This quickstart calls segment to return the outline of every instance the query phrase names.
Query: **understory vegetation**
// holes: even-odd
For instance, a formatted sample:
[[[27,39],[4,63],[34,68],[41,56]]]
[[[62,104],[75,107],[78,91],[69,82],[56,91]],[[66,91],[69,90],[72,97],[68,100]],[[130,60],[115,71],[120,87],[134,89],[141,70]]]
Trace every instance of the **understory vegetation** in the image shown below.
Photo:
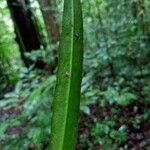
[[[78,141],[76,145],[76,150],[149,150],[150,148],[150,61],[150,0],[89,0],[82,0],[82,5],[84,25],[84,52],[83,75],[81,91],[80,116],[78,134]],[[59,32],[61,32],[61,25],[63,6],[62,0],[53,0],[49,7],[44,8],[38,0],[30,0],[30,2],[26,7],[26,11],[30,10],[28,14],[32,13],[31,20],[37,33],[39,46],[32,45],[26,45],[20,28],[26,28],[22,26],[16,26],[17,22],[12,15],[12,10],[6,5],[11,1],[0,0],[0,150],[47,150],[50,142],[51,127],[50,129],[52,112],[51,109],[56,81],[57,64],[59,44]],[[48,32],[49,28],[45,20],[46,16],[42,14],[43,10],[48,11],[53,16],[48,19],[53,19],[49,25],[52,30]],[[41,0],[45,5],[46,0]],[[74,35],[77,39],[79,35]],[[56,28],[52,28],[54,25]]]

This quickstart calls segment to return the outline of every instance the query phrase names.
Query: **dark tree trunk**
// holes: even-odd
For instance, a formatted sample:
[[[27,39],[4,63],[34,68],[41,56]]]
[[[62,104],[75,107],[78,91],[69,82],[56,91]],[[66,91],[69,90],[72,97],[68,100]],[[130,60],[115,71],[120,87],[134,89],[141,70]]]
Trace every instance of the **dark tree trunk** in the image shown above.
[[[46,27],[46,28],[48,35],[49,41],[54,44],[56,44],[58,42],[59,38],[59,27],[56,20],[55,15],[54,9],[53,11],[54,5],[53,7],[54,3],[53,4],[52,0],[38,0],[39,3],[41,8],[42,13]]]
[[[57,44],[57,43],[59,40],[59,26],[57,22],[57,20],[55,16],[55,12],[54,9],[56,6],[54,2],[56,1],[52,0],[38,0],[40,6],[46,28],[47,31],[49,44]],[[53,52],[54,62],[50,65],[52,66],[48,66],[50,67],[52,72],[54,71],[57,65],[57,49],[54,49]]]
[[[25,58],[24,53],[25,52],[31,52],[34,48],[34,50],[39,49],[41,44],[32,19],[32,14],[28,6],[30,5],[29,0],[7,0],[8,7],[10,11],[15,27],[16,36],[16,40],[18,43],[20,47],[21,56],[25,63],[25,65],[27,65],[31,62]]]

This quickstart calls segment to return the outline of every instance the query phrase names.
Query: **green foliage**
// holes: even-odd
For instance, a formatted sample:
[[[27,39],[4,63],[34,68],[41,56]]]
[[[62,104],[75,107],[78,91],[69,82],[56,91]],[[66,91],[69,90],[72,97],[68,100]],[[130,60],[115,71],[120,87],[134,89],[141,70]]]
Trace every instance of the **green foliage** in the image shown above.
[[[142,93],[145,97],[145,102],[148,103],[149,103],[150,99],[150,93],[149,95],[150,91],[150,80],[146,82],[142,90]]]
[[[115,121],[107,120],[102,122],[99,123],[97,122],[92,129],[91,134],[94,138],[94,142],[97,143],[101,144],[104,149],[105,149],[112,146],[117,147],[121,144],[125,142],[126,142],[127,138],[126,133],[125,135],[125,130],[122,130],[123,127],[125,129],[124,125],[117,130],[113,128],[117,125],[116,124]],[[113,144],[114,143],[116,144]]]
[[[50,44],[52,45],[47,45],[47,46],[46,48],[42,48],[38,50],[33,50],[30,52],[25,52],[25,56],[29,59],[34,62],[37,62],[37,60],[40,61],[44,62],[46,65],[51,65],[53,64],[55,59],[56,59],[56,56],[52,57],[50,56],[53,56],[54,49],[55,51],[58,47],[58,45],[56,44]]]
[[[111,105],[115,103],[121,105],[125,106],[130,104],[134,102],[135,99],[136,101],[136,96],[132,93],[128,91],[126,90],[128,89],[123,89],[120,91],[117,90],[111,87],[108,87],[107,91],[101,92],[101,96],[102,94],[106,99],[106,100],[104,99],[106,103],[108,101]]]
[[[4,116],[0,119],[2,119],[2,122],[0,130],[1,134],[0,141],[0,146],[3,147],[3,150],[7,150],[11,147],[12,147],[16,150],[20,149],[20,145],[24,150],[28,147],[35,147],[36,149],[40,149],[43,147],[43,143],[47,144],[49,141],[50,132],[50,128],[49,126],[51,121],[50,120],[51,113],[50,109],[51,101],[53,93],[55,79],[55,75],[48,78],[46,77],[42,78],[40,72],[35,71],[26,69],[27,68],[22,68],[21,71],[20,75],[20,79],[17,83],[15,88],[13,92],[5,94],[3,100],[1,100],[0,110],[3,110]],[[12,117],[9,113],[9,110],[12,110]],[[20,136],[17,136],[17,135],[19,131]],[[13,132],[12,136],[11,132]]]
[[[147,110],[149,106],[149,73],[150,75],[149,66],[150,66],[149,59],[149,42],[150,28],[148,27],[150,23],[150,18],[148,15],[150,3],[146,0],[143,1],[141,12],[144,7],[143,23],[141,23],[138,14],[140,10],[137,10],[136,5],[134,0],[117,0],[113,1],[105,0],[99,0],[87,2],[86,0],[83,0],[85,39],[84,71],[84,75],[82,85],[82,93],[81,110],[90,118],[92,118],[91,125],[88,121],[88,127],[90,131],[84,131],[80,137],[81,149],[89,149],[98,148],[95,146],[100,145],[100,148],[108,150],[108,149],[112,149],[116,150],[120,147],[125,149],[129,149],[127,144],[127,136],[123,130],[123,132],[118,129],[118,126],[126,126],[133,127],[133,129],[138,129],[141,133],[140,128],[142,123],[147,122],[150,114]],[[111,127],[103,120],[112,118],[116,125]],[[92,131],[93,139],[87,135],[91,134],[91,129]]]
[[[0,83],[4,83],[5,80],[5,85],[2,86],[2,88],[0,87],[0,91],[1,91],[3,87],[4,89],[10,81],[10,83],[16,82],[18,76],[18,72],[19,68],[21,65],[21,60],[19,59],[19,55],[18,48],[15,42],[14,41],[15,37],[14,33],[13,24],[11,20],[10,19],[9,11],[6,7],[6,2],[2,0],[1,2],[0,0]],[[17,59],[18,61],[18,62],[16,61]]]

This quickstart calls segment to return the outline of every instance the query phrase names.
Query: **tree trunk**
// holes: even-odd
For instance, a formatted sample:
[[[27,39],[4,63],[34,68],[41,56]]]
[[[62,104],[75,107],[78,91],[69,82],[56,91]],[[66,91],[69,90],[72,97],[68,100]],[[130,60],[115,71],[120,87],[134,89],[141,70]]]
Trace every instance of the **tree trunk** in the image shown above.
[[[41,10],[45,24],[48,36],[48,40],[49,44],[57,44],[57,43],[59,40],[59,25],[57,24],[57,20],[56,20],[54,8],[55,6],[54,0],[38,0],[39,4],[41,8]],[[52,72],[54,71],[57,65],[58,60],[57,49],[54,49],[53,52],[54,61],[52,63],[50,67]]]
[[[7,0],[8,7],[10,11],[11,15],[12,18],[14,23],[16,35],[16,40],[19,46],[20,46],[20,50],[22,58],[24,61],[26,66],[28,66],[31,62],[24,56],[24,52],[30,52],[34,49],[39,49],[41,44],[33,22],[32,19],[32,14],[30,10],[28,9],[27,9],[29,4],[30,4],[29,0]]]
[[[56,20],[55,15],[55,13],[53,9],[53,4],[52,0],[38,0],[39,3],[41,8],[42,13],[46,27],[47,32],[49,40],[49,42],[53,43],[51,44],[56,44],[58,42],[59,38],[59,27]]]

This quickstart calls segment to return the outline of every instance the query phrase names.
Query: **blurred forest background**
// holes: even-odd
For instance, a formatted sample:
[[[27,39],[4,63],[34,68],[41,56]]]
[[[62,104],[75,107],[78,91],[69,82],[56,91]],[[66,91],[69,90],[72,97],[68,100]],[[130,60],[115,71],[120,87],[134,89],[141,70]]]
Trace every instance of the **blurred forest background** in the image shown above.
[[[150,148],[150,90],[150,0],[82,0],[84,25],[84,63],[83,72],[81,108],[78,139],[76,150],[149,150]],[[0,0],[0,150],[46,150],[50,140],[50,127],[51,105],[56,78],[59,39],[59,35],[61,31],[61,21],[63,8],[63,4],[62,0]]]

